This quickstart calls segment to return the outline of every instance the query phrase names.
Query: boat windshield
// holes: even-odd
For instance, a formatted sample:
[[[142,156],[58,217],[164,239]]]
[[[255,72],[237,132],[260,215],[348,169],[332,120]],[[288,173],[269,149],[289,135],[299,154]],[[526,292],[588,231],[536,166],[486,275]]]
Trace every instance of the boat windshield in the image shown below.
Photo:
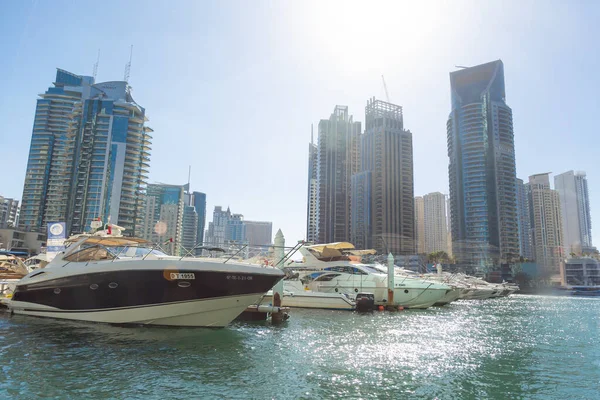
[[[387,273],[387,271],[379,268],[373,265],[369,266],[370,265],[361,265],[361,268],[370,273],[375,273],[379,274],[383,273]]]
[[[161,257],[163,256],[167,256],[166,254],[158,250],[145,247],[131,246],[120,246],[116,247],[110,247],[108,248],[112,253],[116,255],[120,258],[140,258],[144,257],[149,254]]]
[[[159,257],[167,256],[164,253],[158,250],[145,247],[131,246],[104,246],[100,243],[87,246],[83,243],[81,249],[70,254],[64,258],[65,261],[76,262],[84,262],[93,261],[112,260],[116,258],[142,258],[150,254]]]

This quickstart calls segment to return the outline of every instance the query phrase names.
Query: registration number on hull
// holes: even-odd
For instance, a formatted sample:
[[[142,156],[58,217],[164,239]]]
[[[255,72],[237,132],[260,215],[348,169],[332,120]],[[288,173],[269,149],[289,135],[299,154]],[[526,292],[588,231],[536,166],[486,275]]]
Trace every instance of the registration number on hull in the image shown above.
[[[173,280],[195,280],[195,274],[193,273],[170,273],[170,279]]]

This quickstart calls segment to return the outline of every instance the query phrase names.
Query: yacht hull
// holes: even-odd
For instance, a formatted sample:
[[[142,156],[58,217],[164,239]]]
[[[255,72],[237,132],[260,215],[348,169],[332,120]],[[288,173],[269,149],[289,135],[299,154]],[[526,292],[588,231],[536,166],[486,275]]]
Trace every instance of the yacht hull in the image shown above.
[[[80,274],[60,276],[60,269],[48,269],[42,273],[48,276],[34,274],[20,280],[7,307],[15,314],[84,321],[120,324],[136,324],[201,327],[222,327],[228,324],[250,305],[255,303],[284,275],[279,271],[234,271],[223,271],[192,269],[119,269]]]
[[[234,296],[223,298],[203,299],[172,303],[103,310],[97,310],[67,311],[26,302],[10,301],[7,305],[14,314],[59,319],[102,323],[190,327],[225,327],[247,308],[247,306],[259,300],[262,293],[249,295]]]
[[[451,289],[444,297],[434,304],[434,305],[438,306],[442,306],[450,303],[459,299],[461,291],[457,288],[453,289]]]
[[[302,292],[285,292],[282,301],[282,306],[286,307],[297,308],[325,309],[342,310],[354,310],[356,306],[354,302],[342,294],[332,293],[321,293],[310,291],[304,291]],[[260,304],[267,304],[272,303],[272,292],[269,291]]]
[[[494,294],[494,290],[488,289],[472,288],[468,288],[461,291],[460,298],[466,300],[482,300],[491,298]]]

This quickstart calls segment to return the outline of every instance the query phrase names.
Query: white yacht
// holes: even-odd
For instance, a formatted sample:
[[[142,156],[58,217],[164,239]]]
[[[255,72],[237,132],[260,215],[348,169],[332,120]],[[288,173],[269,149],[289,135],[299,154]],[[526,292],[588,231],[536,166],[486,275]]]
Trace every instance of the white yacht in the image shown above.
[[[304,285],[305,289],[319,293],[335,293],[354,297],[357,293],[364,292],[373,293],[375,297],[375,304],[384,305],[388,302],[388,274],[384,273],[379,265],[365,264],[360,261],[365,252],[372,252],[372,250],[363,251],[354,249],[352,244],[345,242],[320,245],[304,246],[299,250],[303,256],[303,262],[286,267],[299,275],[299,279]],[[446,285],[416,277],[395,274],[394,303],[407,308],[427,308],[432,306],[446,295],[452,289]]]
[[[316,292],[309,289],[299,279],[292,279],[288,280],[284,280],[284,289],[282,303],[282,307],[299,308],[327,309],[336,310],[355,310],[356,306],[355,297],[347,294],[337,293]],[[273,291],[270,289],[258,305],[272,304],[273,300]]]
[[[30,272],[30,271],[27,267],[19,258],[12,255],[0,255],[0,299],[6,299],[11,298],[16,285],[19,280]]]
[[[32,316],[120,324],[139,324],[173,326],[199,326],[222,327],[227,325],[249,306],[255,303],[285,275],[280,269],[227,261],[208,261],[201,259],[168,256],[153,249],[142,247],[149,244],[142,239],[130,238],[102,231],[92,235],[81,235],[69,240],[70,246],[63,252],[58,254],[45,268],[32,271],[17,283],[11,300],[6,303],[12,313]]]

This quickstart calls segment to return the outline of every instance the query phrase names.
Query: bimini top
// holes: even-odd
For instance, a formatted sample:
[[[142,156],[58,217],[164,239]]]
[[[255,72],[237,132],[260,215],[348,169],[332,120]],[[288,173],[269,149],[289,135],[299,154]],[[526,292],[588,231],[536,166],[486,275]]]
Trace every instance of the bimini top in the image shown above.
[[[352,243],[346,242],[337,242],[333,243],[323,244],[309,246],[305,246],[308,248],[321,253],[326,249],[324,248],[339,250],[346,250],[355,249],[355,247]]]

